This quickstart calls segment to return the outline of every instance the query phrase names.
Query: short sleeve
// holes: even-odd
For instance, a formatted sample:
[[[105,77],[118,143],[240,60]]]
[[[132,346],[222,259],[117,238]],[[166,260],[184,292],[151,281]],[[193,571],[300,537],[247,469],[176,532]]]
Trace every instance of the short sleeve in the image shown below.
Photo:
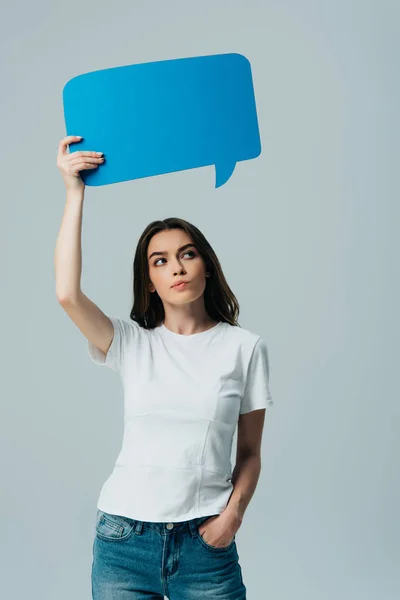
[[[122,374],[122,372],[124,361],[125,351],[130,335],[130,324],[118,317],[114,316],[109,316],[114,329],[113,339],[106,355],[102,350],[88,340],[88,353],[93,362],[97,364],[97,365],[106,366]]]
[[[247,413],[257,409],[268,408],[273,402],[269,386],[269,362],[267,345],[263,338],[259,337],[253,349],[248,366],[244,392],[242,399],[241,398],[240,414]]]

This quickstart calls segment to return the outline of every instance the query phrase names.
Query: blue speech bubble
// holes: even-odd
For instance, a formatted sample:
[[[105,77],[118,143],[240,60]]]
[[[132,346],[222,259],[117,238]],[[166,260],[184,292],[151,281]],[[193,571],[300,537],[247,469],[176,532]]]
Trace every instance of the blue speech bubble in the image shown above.
[[[240,53],[223,54],[143,63],[91,72],[74,77],[65,84],[63,91],[64,113],[67,135],[82,135],[84,140],[70,145],[71,152],[81,150],[102,151],[106,161],[95,169],[82,170],[80,174],[86,185],[98,186],[211,165],[216,167],[216,187],[220,187],[230,178],[238,161],[253,159],[260,155],[261,147],[251,69],[248,59]]]

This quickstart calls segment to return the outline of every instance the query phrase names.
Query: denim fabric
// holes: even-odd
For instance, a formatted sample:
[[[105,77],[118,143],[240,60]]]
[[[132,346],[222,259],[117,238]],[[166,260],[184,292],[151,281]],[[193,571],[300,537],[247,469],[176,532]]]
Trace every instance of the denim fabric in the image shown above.
[[[93,600],[163,600],[164,596],[171,600],[246,600],[246,588],[243,582],[235,538],[225,547],[211,546],[203,539],[198,530],[199,525],[214,515],[204,516],[186,521],[170,523],[141,521],[97,510],[97,514],[93,547],[93,558],[91,579]]]

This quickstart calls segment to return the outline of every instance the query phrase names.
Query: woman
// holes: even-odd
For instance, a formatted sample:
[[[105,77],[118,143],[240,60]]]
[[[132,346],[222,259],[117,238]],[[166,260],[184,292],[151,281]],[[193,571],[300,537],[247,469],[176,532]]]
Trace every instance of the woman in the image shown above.
[[[216,255],[204,236],[195,226],[181,219],[172,218],[150,223],[140,237],[134,260],[134,301],[129,320],[105,315],[81,290],[81,232],[84,186],[79,171],[99,167],[104,159],[89,151],[67,153],[67,146],[80,139],[69,135],[60,141],[57,163],[66,186],[66,204],[55,252],[56,290],[59,303],[88,340],[89,357],[97,364],[107,366],[118,372],[124,387],[124,433],[122,447],[112,473],[103,485],[98,502],[93,550],[92,593],[94,600],[145,600],[167,597],[171,600],[206,597],[239,600],[246,598],[235,538],[257,483],[261,466],[260,447],[266,409],[272,402],[268,384],[269,371],[267,347],[262,337],[238,326],[239,305],[227,283]],[[232,474],[230,461],[233,436],[237,425],[238,429],[236,463]]]

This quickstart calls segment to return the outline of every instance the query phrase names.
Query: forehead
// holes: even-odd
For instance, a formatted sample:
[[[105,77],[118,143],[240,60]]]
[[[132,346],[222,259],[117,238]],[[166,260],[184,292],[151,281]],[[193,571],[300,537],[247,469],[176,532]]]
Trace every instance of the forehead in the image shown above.
[[[184,230],[178,229],[163,231],[159,232],[152,237],[149,243],[148,250],[148,256],[154,251],[169,251],[173,252],[179,247],[185,244],[192,243],[192,240],[188,234]]]

